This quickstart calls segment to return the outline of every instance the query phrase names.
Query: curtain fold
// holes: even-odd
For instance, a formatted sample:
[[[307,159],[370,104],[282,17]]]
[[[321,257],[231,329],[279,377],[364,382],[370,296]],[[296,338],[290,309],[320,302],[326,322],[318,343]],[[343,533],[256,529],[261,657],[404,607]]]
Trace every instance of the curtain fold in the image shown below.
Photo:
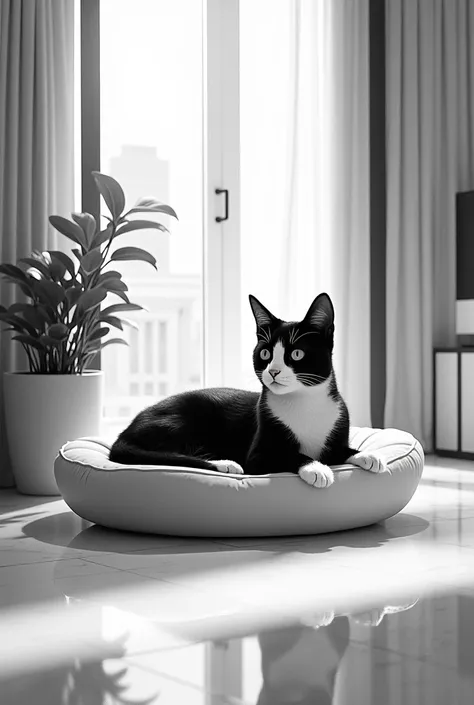
[[[474,44],[470,39],[474,30],[474,10],[468,0],[390,0],[386,2],[387,102],[387,378],[385,425],[404,429],[414,434],[428,451],[432,449],[433,427],[433,386],[432,351],[434,346],[455,345],[456,262],[455,195],[457,191],[474,189]]]
[[[284,198],[284,229],[280,266],[280,298],[278,309],[283,317],[304,309],[321,290],[329,293],[335,305],[335,336],[334,365],[340,390],[348,403],[353,425],[370,425],[370,314],[369,165],[368,0],[295,0],[292,12],[290,54],[290,76],[286,117],[287,123],[287,186]]]
[[[73,124],[74,66],[74,3],[61,0],[1,0],[0,5],[0,262],[15,262],[19,257],[26,256],[34,249],[41,250],[58,247],[58,236],[48,223],[48,216],[53,213],[68,214],[74,209],[74,128]],[[12,479],[5,434],[5,420],[2,396],[2,371],[19,369],[23,364],[16,346],[10,342],[10,334],[1,332],[0,337],[0,486],[11,486]],[[0,281],[0,302],[7,307],[12,303],[16,292],[12,286]]]

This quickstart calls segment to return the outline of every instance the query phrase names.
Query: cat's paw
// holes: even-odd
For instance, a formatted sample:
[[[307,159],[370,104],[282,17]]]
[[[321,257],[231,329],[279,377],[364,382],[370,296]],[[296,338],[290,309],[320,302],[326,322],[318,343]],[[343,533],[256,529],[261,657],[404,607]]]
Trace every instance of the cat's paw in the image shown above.
[[[365,612],[351,614],[350,616],[352,621],[357,624],[365,626],[370,626],[374,627],[379,625],[381,623],[385,613],[383,608],[374,608]]]
[[[300,478],[308,484],[317,488],[326,488],[333,484],[334,480],[334,475],[332,469],[316,460],[301,467],[298,472]]]
[[[386,460],[380,454],[375,451],[371,452],[366,452],[356,453],[345,461],[351,463],[365,470],[375,473],[382,473],[388,471],[388,466]]]
[[[211,462],[215,467],[218,472],[229,474],[244,474],[244,470],[239,464],[234,461],[230,460],[212,460]]]
[[[314,613],[301,617],[300,623],[305,626],[310,628],[317,629],[330,625],[333,621],[335,617],[335,611],[327,611],[329,612]]]

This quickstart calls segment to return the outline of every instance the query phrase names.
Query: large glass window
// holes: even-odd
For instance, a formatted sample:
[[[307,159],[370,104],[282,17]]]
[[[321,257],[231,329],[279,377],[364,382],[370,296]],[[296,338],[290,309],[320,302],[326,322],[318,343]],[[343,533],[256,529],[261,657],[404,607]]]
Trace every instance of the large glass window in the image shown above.
[[[139,325],[137,329],[126,327],[124,334],[131,346],[108,346],[103,353],[102,366],[105,372],[105,415],[108,429],[114,432],[124,427],[124,420],[166,395],[203,386],[202,373],[203,199],[202,2],[195,0],[100,0],[101,99],[101,170],[117,179],[124,188],[128,204],[132,205],[139,196],[152,196],[172,206],[180,217],[178,222],[166,217],[156,218],[172,230],[169,235],[154,230],[133,232],[120,239],[118,246],[134,245],[150,251],[157,259],[158,273],[145,263],[126,262],[119,268],[129,288],[130,300],[145,306],[148,310],[125,315]]]

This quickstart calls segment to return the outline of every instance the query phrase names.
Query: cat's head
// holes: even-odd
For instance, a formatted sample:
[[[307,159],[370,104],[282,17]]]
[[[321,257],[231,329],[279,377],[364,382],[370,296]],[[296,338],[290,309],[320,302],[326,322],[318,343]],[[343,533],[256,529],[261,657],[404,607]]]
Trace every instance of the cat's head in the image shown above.
[[[304,391],[326,381],[332,372],[332,357],[334,326],[334,309],[330,298],[326,293],[322,293],[314,300],[301,322],[286,322],[276,317],[253,296],[249,296],[250,303],[257,325],[257,342],[253,354],[254,369],[260,381],[274,394],[282,395],[298,391]]]

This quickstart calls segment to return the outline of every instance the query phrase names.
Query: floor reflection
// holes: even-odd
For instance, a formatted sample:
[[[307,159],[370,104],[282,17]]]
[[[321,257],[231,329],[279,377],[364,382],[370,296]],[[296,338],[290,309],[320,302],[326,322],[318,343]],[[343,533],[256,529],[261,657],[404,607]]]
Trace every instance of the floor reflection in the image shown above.
[[[150,705],[156,702],[160,692],[156,690],[145,697],[138,697],[133,691],[137,688],[129,681],[129,667],[115,659],[122,659],[126,652],[125,644],[126,636],[103,644],[103,652],[108,655],[106,660],[90,660],[74,658],[67,664],[37,671],[33,668],[29,673],[2,679],[0,675],[0,702],[4,705],[26,705],[34,702],[40,705]]]
[[[150,705],[305,705],[441,705],[472,705],[474,689],[474,668],[471,645],[474,629],[474,590],[466,588],[464,593],[415,596],[405,602],[395,599],[388,604],[375,604],[366,610],[346,613],[308,612],[283,627],[251,632],[236,638],[231,633],[220,639],[159,649],[130,649],[133,630],[124,630],[125,618],[112,608],[88,605],[89,639],[96,653],[100,645],[101,658],[90,658],[84,650],[80,658],[72,655],[60,665],[28,668],[28,672],[0,678],[0,702],[4,705]],[[80,601],[66,599],[66,610],[73,610],[85,605]]]
[[[379,525],[326,535],[239,539],[198,539],[119,532],[89,525],[71,512],[61,499],[46,501],[0,490],[0,705],[153,705],[468,705],[474,701],[474,669],[471,646],[474,634],[474,501],[472,463],[437,461],[425,469],[423,481],[405,511]]]

